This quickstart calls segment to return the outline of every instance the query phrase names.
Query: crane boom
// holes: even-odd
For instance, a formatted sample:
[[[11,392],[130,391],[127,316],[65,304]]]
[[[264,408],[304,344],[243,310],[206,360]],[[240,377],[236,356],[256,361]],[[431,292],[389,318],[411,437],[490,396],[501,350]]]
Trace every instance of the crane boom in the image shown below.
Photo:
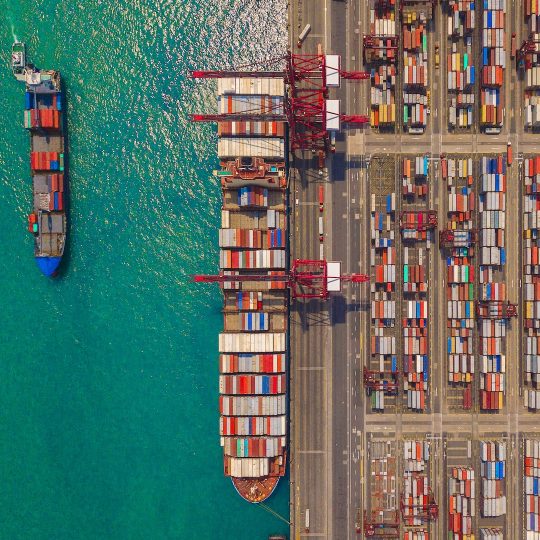
[[[294,298],[320,298],[325,299],[329,298],[328,282],[334,280],[353,283],[363,283],[369,281],[369,276],[364,274],[342,274],[330,277],[327,272],[328,264],[326,260],[298,260],[294,261],[290,272],[277,271],[266,274],[230,274],[222,272],[216,275],[193,275],[193,281],[200,283],[216,283],[253,282],[266,282],[283,283],[291,289]]]

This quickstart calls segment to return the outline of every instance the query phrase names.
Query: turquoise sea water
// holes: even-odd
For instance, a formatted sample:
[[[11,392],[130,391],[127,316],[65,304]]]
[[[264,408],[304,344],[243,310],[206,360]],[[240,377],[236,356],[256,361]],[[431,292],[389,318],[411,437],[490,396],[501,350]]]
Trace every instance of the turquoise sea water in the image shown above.
[[[187,113],[212,110],[214,103],[210,84],[195,84],[185,78],[187,68],[231,65],[234,49],[241,64],[285,50],[285,2],[281,0],[0,0],[0,105],[3,111],[0,126],[0,237],[2,245],[0,283],[0,539],[265,539],[270,532],[286,532],[288,527],[261,508],[244,503],[222,473],[222,456],[218,437],[217,375],[217,335],[221,325],[221,298],[215,286],[193,285],[189,280],[190,273],[216,271],[220,192],[209,173],[217,165],[215,130],[210,126],[188,124]],[[27,43],[30,57],[39,67],[61,69],[66,86],[68,103],[71,201],[69,253],[61,276],[53,281],[41,276],[33,260],[31,236],[26,232],[26,216],[31,207],[28,134],[22,129],[23,87],[9,75],[9,53],[14,34]],[[288,486],[283,480],[268,505],[287,516]]]

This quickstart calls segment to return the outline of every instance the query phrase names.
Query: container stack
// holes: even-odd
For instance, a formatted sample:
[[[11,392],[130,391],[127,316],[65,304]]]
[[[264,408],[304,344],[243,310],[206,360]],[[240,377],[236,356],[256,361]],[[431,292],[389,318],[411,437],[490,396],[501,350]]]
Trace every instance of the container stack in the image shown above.
[[[404,532],[403,540],[429,540],[430,538],[429,532],[425,530],[411,530],[413,531],[408,531]]]
[[[538,540],[540,536],[540,441],[532,439],[524,439],[524,476],[523,480],[525,500],[524,509],[526,540]]]
[[[504,107],[503,90],[504,71],[506,66],[505,31],[506,0],[485,0],[483,12],[482,47],[481,101],[481,124],[487,132],[499,132],[503,124]]]
[[[370,390],[372,410],[384,410],[385,404],[385,395],[395,393],[395,379],[397,375],[397,364],[395,331],[396,323],[396,261],[395,226],[396,194],[392,192],[378,197],[374,192],[371,196],[371,263],[373,278],[371,284],[371,326],[372,330],[370,366],[374,380],[378,382],[377,387]]]
[[[40,94],[26,91],[25,96],[24,127],[27,129],[38,129],[57,130],[60,128],[62,109],[62,97],[60,93]]]
[[[475,323],[474,309],[475,271],[474,259],[475,253],[470,241],[474,226],[473,218],[476,204],[473,188],[473,164],[471,158],[461,159],[443,158],[441,165],[443,180],[446,181],[448,197],[448,220],[445,228],[454,234],[454,240],[448,248],[447,265],[447,329],[448,379],[451,384],[463,386],[463,407],[469,410],[472,406],[472,383],[475,371],[475,362],[473,342]]]
[[[224,472],[236,481],[248,481],[248,485],[236,484],[243,497],[250,498],[249,480],[282,476],[285,472],[285,458],[287,423],[287,374],[287,326],[288,294],[284,282],[254,281],[223,282],[224,309],[224,331],[219,336],[219,381],[220,433],[224,456]],[[221,228],[219,232],[220,270],[226,275],[250,275],[285,271],[287,267],[286,187],[283,129],[274,122],[222,122],[219,128],[221,170],[213,173],[220,179],[223,195]],[[250,78],[242,79],[226,78],[218,82],[218,107],[220,112],[239,112],[282,113],[284,89],[283,80]]]
[[[404,482],[402,502],[402,516],[405,527],[416,527],[420,528],[414,531],[416,534],[427,535],[428,531],[422,528],[426,520],[426,516],[430,499],[431,490],[429,484],[429,468],[430,450],[428,441],[404,440]],[[427,536],[418,536],[415,538],[427,538]]]
[[[505,390],[505,348],[506,326],[501,302],[506,301],[506,291],[503,268],[506,262],[505,241],[505,222],[506,160],[501,154],[496,157],[483,157],[481,163],[479,207],[480,232],[479,236],[480,252],[480,300],[487,302],[488,308],[482,310],[479,322],[480,362],[480,405],[483,410],[502,410]]]
[[[31,167],[33,171],[64,171],[64,154],[57,152],[45,152],[31,151]]]
[[[525,58],[523,67],[525,71],[524,80],[525,80],[524,111],[525,127],[531,129],[540,128],[540,48],[537,44],[540,42],[540,3],[536,0],[524,0],[525,15],[528,23],[528,35],[532,42],[536,44],[535,51],[527,54]]]
[[[395,88],[396,84],[396,55],[397,49],[393,48],[396,44],[395,2],[385,2],[377,0],[370,0],[370,37],[373,47],[364,49],[366,63],[369,65],[371,76],[371,101],[370,124],[372,128],[385,129],[394,129],[396,118]]]
[[[524,354],[524,382],[526,387],[524,391],[524,401],[525,407],[535,410],[540,409],[540,259],[540,156],[525,158],[523,164],[523,229],[524,246],[523,259],[523,282],[522,286],[523,294]]]
[[[505,492],[506,488],[505,484],[506,472],[506,443],[497,441],[480,441],[481,476],[482,480],[482,503],[481,508],[483,517],[499,517],[506,515],[506,497]]]
[[[404,389],[408,408],[415,411],[425,411],[429,376],[429,333],[428,329],[429,307],[428,299],[429,251],[431,239],[428,232],[429,215],[424,211],[428,201],[423,196],[418,199],[414,196],[419,194],[426,195],[426,191],[416,189],[427,184],[429,173],[429,156],[417,156],[413,158],[403,158],[403,211],[401,215],[401,228],[402,240],[406,243],[403,247],[403,291],[402,314],[403,357]],[[411,185],[413,177],[415,181],[415,188],[412,192],[404,187]]]
[[[428,105],[427,98],[428,76],[428,39],[426,14],[422,12],[411,11],[402,13],[403,22],[402,35],[404,56],[403,61],[403,121],[404,129],[410,132],[419,133],[425,130],[427,123],[427,109]]]
[[[398,509],[396,473],[396,451],[394,442],[386,441],[371,441],[369,451],[370,458],[369,465],[369,494],[368,503],[370,510],[369,514],[374,522],[382,524],[389,524],[395,522],[396,513]]]
[[[449,101],[449,125],[454,128],[470,128],[473,123],[473,113],[475,101],[475,92],[474,88],[476,76],[472,42],[475,25],[475,2],[470,0],[448,0],[448,31],[450,52],[447,59],[447,88],[450,96]]]
[[[428,358],[428,300],[409,300],[404,302],[406,312],[406,316],[403,320],[403,334],[404,346],[403,353],[404,389],[407,395],[407,407],[414,410],[423,411],[425,407],[425,402],[428,386],[429,365]]]
[[[402,195],[413,198],[416,197],[426,197],[428,192],[428,183],[427,181],[429,173],[429,158],[428,154],[423,156],[417,156],[414,158],[404,158],[402,164],[403,173],[402,180]]]
[[[448,504],[449,517],[448,522],[450,531],[448,536],[449,540],[474,540],[473,525],[473,519],[475,516],[475,477],[473,468],[459,467],[453,467],[448,482],[449,493]]]

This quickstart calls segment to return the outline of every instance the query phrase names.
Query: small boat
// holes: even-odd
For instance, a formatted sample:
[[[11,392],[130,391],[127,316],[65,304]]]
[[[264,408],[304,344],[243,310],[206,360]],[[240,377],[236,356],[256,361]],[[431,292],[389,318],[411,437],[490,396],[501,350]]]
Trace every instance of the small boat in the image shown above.
[[[16,41],[12,46],[12,59],[11,61],[13,74],[17,80],[21,81],[25,81],[26,55],[26,48],[24,43]]]

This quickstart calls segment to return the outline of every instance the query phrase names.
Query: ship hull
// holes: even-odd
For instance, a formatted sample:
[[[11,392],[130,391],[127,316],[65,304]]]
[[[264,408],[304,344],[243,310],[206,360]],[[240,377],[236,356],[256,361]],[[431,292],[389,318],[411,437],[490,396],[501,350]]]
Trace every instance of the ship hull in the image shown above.
[[[253,503],[260,503],[265,501],[271,496],[277,485],[280,477],[264,477],[260,478],[233,478],[231,479],[234,486],[239,495],[248,502]]]
[[[47,277],[54,277],[57,275],[58,271],[62,258],[63,257],[35,257],[36,263],[41,272]]]

